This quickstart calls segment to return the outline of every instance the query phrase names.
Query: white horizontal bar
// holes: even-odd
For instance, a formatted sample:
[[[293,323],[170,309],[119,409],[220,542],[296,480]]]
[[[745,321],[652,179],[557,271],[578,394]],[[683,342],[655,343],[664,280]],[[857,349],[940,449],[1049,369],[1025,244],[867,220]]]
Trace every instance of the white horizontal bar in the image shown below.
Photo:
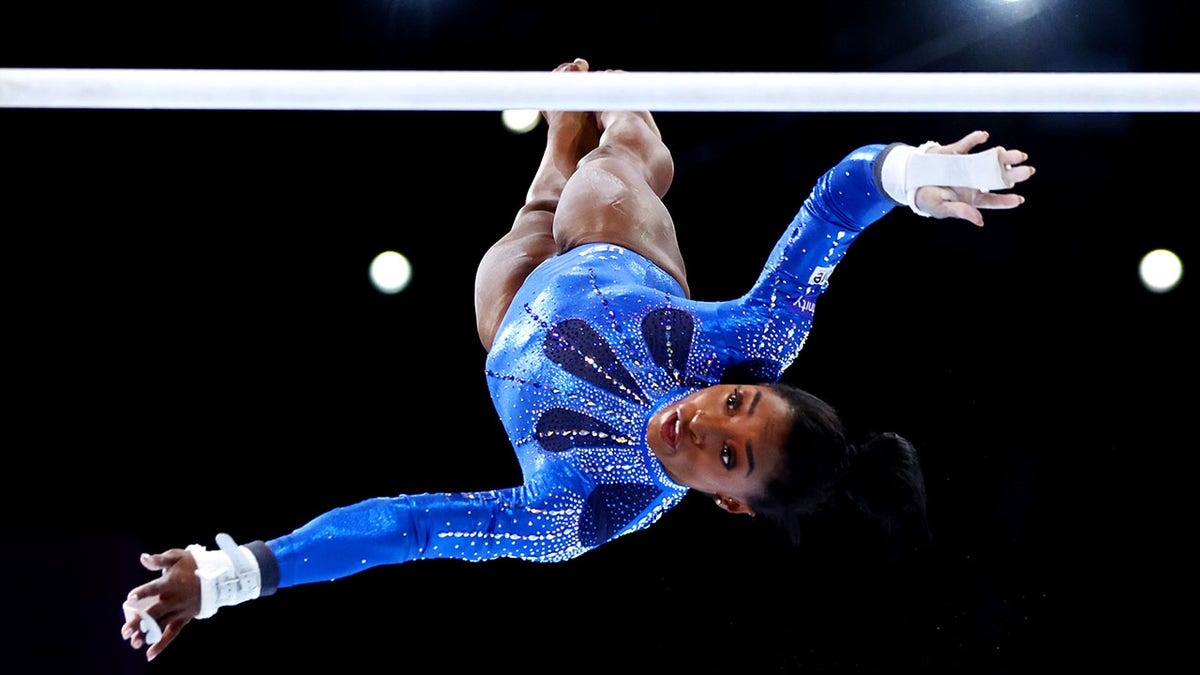
[[[452,111],[645,109],[655,111],[825,112],[1200,112],[1200,73],[850,72],[787,73],[781,72],[610,72],[564,73],[516,71],[414,71],[0,68],[0,108],[284,110],[377,110]]]

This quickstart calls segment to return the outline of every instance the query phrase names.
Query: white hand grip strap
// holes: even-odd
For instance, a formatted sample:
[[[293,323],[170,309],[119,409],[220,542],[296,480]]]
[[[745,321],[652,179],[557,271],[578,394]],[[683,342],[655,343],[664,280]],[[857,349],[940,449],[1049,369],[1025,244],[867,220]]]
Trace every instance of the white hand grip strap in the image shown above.
[[[918,188],[926,186],[967,187],[985,191],[1010,188],[1015,184],[1005,177],[1006,166],[1001,159],[1004,148],[1000,147],[969,154],[928,154],[928,148],[938,145],[931,141],[918,147],[906,146],[895,147],[886,157],[881,172],[884,191],[895,201],[906,204],[916,213],[927,217],[931,215],[918,209],[915,204],[915,195]]]
[[[201,608],[196,618],[202,619],[211,617],[219,607],[237,604],[259,597],[261,589],[261,574],[255,557],[244,547],[237,546],[229,535],[222,533],[215,538],[220,550],[210,551],[196,544],[187,547],[187,551],[192,554],[197,564],[196,574],[200,581],[201,591]]]
[[[142,632],[147,645],[153,645],[161,639],[162,635],[161,627],[153,617],[146,611],[149,605],[157,601],[157,596],[147,596],[136,600],[127,600],[123,605],[126,621],[127,622],[138,616],[140,621],[139,628]]]

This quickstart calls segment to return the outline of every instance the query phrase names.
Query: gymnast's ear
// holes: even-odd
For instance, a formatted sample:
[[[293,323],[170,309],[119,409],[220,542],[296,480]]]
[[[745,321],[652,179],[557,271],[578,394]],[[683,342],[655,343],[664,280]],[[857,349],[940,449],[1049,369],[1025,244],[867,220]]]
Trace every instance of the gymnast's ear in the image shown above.
[[[755,514],[754,510],[747,504],[736,498],[718,494],[714,496],[714,500],[717,506],[730,513],[739,514],[744,514],[753,517]]]

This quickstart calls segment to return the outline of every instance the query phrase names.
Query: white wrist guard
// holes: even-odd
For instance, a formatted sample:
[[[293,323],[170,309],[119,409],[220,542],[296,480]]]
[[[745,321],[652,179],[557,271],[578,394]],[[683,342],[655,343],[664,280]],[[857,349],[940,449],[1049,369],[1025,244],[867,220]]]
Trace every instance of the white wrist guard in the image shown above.
[[[201,591],[201,608],[196,618],[203,619],[211,617],[219,607],[238,604],[259,597],[261,589],[261,576],[257,561],[253,554],[244,546],[238,547],[228,534],[222,533],[215,537],[220,550],[210,551],[199,545],[193,544],[186,549],[193,557],[197,564],[196,574],[200,581]]]
[[[939,144],[929,141],[918,147],[903,145],[894,148],[886,155],[881,172],[882,188],[893,201],[907,205],[917,214],[926,217],[931,215],[918,209],[915,204],[915,194],[920,187],[929,186],[962,187],[974,188],[984,192],[995,189],[1011,188],[1015,184],[1005,178],[1005,166],[1000,158],[1003,148],[999,147],[970,154],[929,154],[928,149]]]

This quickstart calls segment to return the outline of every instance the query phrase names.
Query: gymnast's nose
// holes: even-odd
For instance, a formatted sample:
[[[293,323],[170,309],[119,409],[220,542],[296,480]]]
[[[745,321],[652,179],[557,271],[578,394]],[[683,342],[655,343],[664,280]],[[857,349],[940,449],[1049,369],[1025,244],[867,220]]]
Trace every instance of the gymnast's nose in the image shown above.
[[[712,431],[712,424],[702,409],[697,409],[688,420],[687,432],[693,444],[698,447],[703,447],[706,440]]]

